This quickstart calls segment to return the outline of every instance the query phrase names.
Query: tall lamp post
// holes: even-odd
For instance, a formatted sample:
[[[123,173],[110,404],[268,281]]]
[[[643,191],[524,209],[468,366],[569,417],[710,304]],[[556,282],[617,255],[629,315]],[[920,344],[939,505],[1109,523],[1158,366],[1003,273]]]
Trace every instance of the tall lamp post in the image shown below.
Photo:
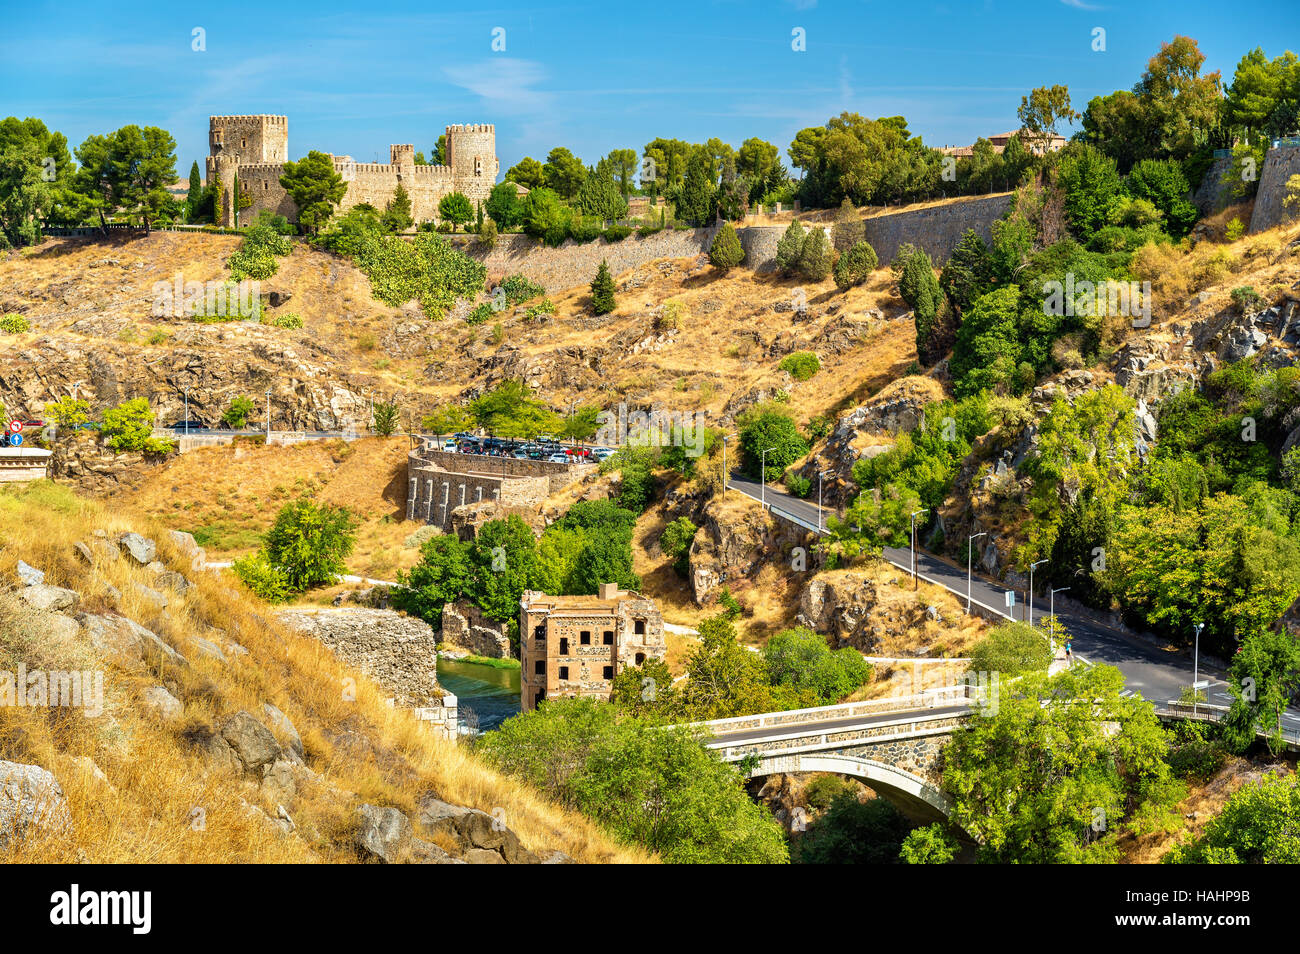
[[[760,468],[760,482],[761,508],[766,510],[765,496],[766,480],[765,457],[768,452],[773,448],[766,448],[761,451],[760,458],[761,465]]]
[[[909,514],[911,550],[911,568],[914,592],[918,588],[916,565],[915,526],[915,517],[921,514],[928,512],[928,508],[924,508]]]
[[[1028,623],[1031,628],[1033,627],[1033,601],[1034,595],[1033,580],[1034,570],[1037,566],[1050,561],[1046,558],[1030,564],[1029,589],[1027,601],[1028,609]]]
[[[728,474],[727,467],[727,449],[728,435],[724,434],[722,437],[722,496],[725,500]]]
[[[187,437],[188,435],[189,427],[188,394],[190,389],[187,387],[183,389],[184,391],[184,432]]]
[[[1050,589],[1049,606],[1049,611],[1051,618],[1051,632],[1052,638],[1054,641],[1054,626],[1055,622],[1054,603],[1054,597],[1057,592],[1064,592],[1070,589],[1070,587],[1062,587],[1064,588]]]
[[[977,538],[988,534],[982,531],[978,533],[972,534],[968,537],[968,562],[967,585],[967,597],[966,614],[970,615],[972,602],[971,591],[972,570],[973,558],[973,541]]]
[[[820,533],[824,528],[824,519],[822,506],[823,494],[823,480],[825,475],[825,471],[819,469],[818,476],[818,532]]]
[[[1195,633],[1194,652],[1194,673],[1192,689],[1193,707],[1193,713],[1196,714],[1198,685],[1199,679],[1199,636],[1205,624],[1197,622],[1194,626]]]
[[[266,400],[266,444],[270,447],[271,439],[271,407],[270,402],[272,393],[270,389],[265,392]]]

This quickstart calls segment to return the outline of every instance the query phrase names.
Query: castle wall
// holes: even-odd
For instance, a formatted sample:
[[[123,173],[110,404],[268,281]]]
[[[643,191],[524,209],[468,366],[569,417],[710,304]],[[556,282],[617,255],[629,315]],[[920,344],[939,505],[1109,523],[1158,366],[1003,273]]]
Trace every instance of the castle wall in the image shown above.
[[[1267,152],[1261,173],[1259,185],[1250,225],[1250,232],[1255,233],[1294,221],[1300,216],[1300,209],[1292,211],[1285,208],[1283,204],[1286,192],[1286,183],[1290,176],[1300,174],[1300,147],[1274,147]]]

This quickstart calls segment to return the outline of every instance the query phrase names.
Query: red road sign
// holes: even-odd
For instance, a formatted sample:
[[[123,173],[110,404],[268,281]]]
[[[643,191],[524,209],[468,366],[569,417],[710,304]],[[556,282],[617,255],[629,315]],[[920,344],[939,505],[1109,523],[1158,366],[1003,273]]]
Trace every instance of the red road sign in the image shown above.
[[[22,422],[17,420],[11,420],[8,426],[9,432],[16,434],[21,432],[23,428]]]

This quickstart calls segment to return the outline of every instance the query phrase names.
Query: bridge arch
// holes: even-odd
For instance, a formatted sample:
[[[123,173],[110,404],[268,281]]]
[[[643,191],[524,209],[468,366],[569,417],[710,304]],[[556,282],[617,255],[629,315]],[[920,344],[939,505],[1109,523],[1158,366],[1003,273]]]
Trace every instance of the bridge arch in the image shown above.
[[[949,799],[938,788],[916,775],[883,762],[856,756],[821,752],[762,756],[750,777],[795,773],[824,772],[850,776],[862,780],[906,815],[925,822],[939,821],[948,822],[953,807]]]

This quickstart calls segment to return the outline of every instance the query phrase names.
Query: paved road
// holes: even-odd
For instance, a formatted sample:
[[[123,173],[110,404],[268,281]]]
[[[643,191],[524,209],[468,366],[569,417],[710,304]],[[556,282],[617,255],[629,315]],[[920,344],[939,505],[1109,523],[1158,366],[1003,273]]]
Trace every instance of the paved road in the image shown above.
[[[900,719],[920,712],[928,718],[938,719],[947,716],[964,714],[970,711],[970,704],[948,706],[907,710],[896,710],[870,716],[857,715],[852,717],[741,729],[714,733],[714,739],[709,743],[711,747],[734,745],[778,735],[794,734],[801,735],[863,728]]]
[[[1121,669],[1128,691],[1159,704],[1177,699],[1181,691],[1193,683],[1193,662],[1188,653],[1161,650],[1145,641],[1099,623],[1058,602],[1057,617],[1069,631],[1075,656],[1084,663],[1106,663]],[[964,601],[967,592],[966,569],[917,549],[917,577],[945,587]],[[813,527],[835,513],[828,508],[821,513],[816,503],[797,498],[769,485],[765,492],[768,504]],[[1009,588],[973,572],[970,591],[972,600],[1006,614],[1005,595]],[[1198,678],[1211,684],[1205,689],[1208,704],[1227,706],[1233,701],[1221,671],[1207,667],[1202,660]],[[732,476],[727,485],[755,499],[761,498],[759,482]],[[886,547],[883,557],[910,573],[911,555],[908,549]],[[1285,730],[1300,731],[1300,711],[1292,709],[1283,716]],[[1034,620],[1048,616],[1048,601],[1039,597],[1034,600]],[[1016,617],[1021,619],[1024,608],[1019,602],[1024,593],[1017,593]]]

